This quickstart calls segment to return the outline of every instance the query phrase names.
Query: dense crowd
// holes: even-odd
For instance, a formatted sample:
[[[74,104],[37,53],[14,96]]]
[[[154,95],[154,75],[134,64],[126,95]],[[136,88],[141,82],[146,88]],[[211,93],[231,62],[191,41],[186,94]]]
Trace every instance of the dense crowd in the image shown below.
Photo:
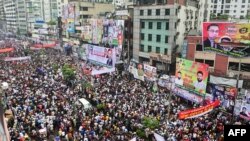
[[[122,140],[126,141],[135,137],[139,140],[154,140],[153,133],[161,134],[166,140],[181,141],[204,141],[223,140],[223,125],[229,124],[232,116],[222,112],[217,109],[210,113],[193,119],[183,120],[178,120],[178,112],[186,109],[193,105],[180,98],[176,97],[175,95],[171,96],[167,90],[160,88],[158,92],[152,92],[153,83],[149,82],[144,82],[135,79],[127,72],[119,74],[116,72],[109,74],[104,74],[97,77],[93,77],[93,87],[82,87],[79,82],[86,77],[84,84],[91,80],[89,76],[85,76],[81,70],[81,65],[86,63],[83,61],[77,60],[63,54],[53,49],[45,49],[46,56],[41,58],[41,50],[24,52],[25,49],[21,41],[4,41],[16,49],[11,56],[22,56],[29,55],[33,58],[29,61],[1,62],[0,68],[1,76],[1,82],[7,82],[11,86],[5,92],[7,96],[7,108],[12,110],[14,118],[9,120],[8,125],[12,141],[17,141],[32,140],[39,141],[46,140],[91,141],[117,141]],[[62,72],[62,65],[69,64],[76,69],[76,80],[74,84],[69,86],[64,79]],[[146,117],[152,117],[158,120],[160,124],[156,129],[145,128],[142,120]],[[87,98],[93,106],[91,109],[85,109],[84,106],[77,102],[79,98]],[[140,129],[145,133],[145,138],[137,134]],[[56,63],[60,67],[57,69],[52,68]],[[237,120],[237,124],[241,123]]]

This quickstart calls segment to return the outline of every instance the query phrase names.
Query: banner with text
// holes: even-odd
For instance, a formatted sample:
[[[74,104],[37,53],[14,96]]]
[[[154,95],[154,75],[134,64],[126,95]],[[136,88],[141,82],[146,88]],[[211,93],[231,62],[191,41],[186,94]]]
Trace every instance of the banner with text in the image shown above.
[[[175,77],[176,75],[175,82],[176,86],[181,88],[186,89],[195,93],[199,95],[205,95],[208,77],[208,68],[209,66],[207,64],[201,63],[196,62],[180,58],[177,58],[176,63],[176,72]]]
[[[246,57],[250,56],[250,24],[248,23],[238,23],[222,22],[216,23],[218,22],[204,22],[203,25],[203,43],[204,51],[213,51],[227,56],[238,57]]]
[[[157,77],[157,68],[149,65],[148,64],[144,64],[144,76],[147,80],[152,81],[156,81]]]

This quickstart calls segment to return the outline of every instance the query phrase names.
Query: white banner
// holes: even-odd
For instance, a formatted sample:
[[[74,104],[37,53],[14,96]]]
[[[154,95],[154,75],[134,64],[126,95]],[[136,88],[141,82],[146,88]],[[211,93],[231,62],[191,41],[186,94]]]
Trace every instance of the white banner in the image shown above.
[[[155,136],[156,141],[165,141],[164,137],[156,133],[154,133],[154,138]]]
[[[30,56],[26,56],[24,57],[10,57],[4,58],[4,61],[20,61],[25,60],[29,60],[32,58]]]
[[[218,77],[216,76],[210,75],[210,83],[223,85],[227,85],[231,86],[236,87],[237,81],[236,79],[231,79],[222,77]],[[242,88],[243,82],[243,80],[239,80],[239,88]]]

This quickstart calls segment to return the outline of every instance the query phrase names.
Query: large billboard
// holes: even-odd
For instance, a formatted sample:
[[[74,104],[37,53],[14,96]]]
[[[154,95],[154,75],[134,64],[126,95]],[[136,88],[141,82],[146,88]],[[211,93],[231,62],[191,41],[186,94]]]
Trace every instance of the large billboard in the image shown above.
[[[115,48],[116,52],[116,58],[117,62],[121,59],[122,51],[122,47],[124,39],[124,20],[103,19],[102,19],[88,19],[86,23],[82,27],[82,32],[81,36],[82,40],[92,44],[103,44],[104,46],[108,46],[112,48]]]
[[[204,22],[203,25],[203,43],[204,51],[212,51],[225,55],[235,57],[246,57],[250,56],[250,28],[250,24],[248,23],[236,23],[222,22],[218,23],[212,22]]]
[[[220,100],[220,107],[224,110],[230,113],[233,113],[234,105],[235,105],[234,102],[238,92],[237,89],[237,88],[231,86],[225,85],[220,85],[209,83],[208,84],[207,89],[207,93],[212,95],[212,101]]]
[[[107,73],[115,71],[115,62],[116,64],[115,50],[111,48],[107,48],[98,46],[92,45],[89,44],[87,47],[86,54],[87,60],[96,65],[91,68],[91,74],[94,75],[100,74]]]
[[[208,70],[209,66],[207,64],[201,63],[196,62],[180,58],[177,58],[176,63],[176,72],[175,77],[176,75],[175,82],[176,86],[190,91],[195,93],[196,94],[200,95],[204,95],[206,91],[207,82],[208,78]]]

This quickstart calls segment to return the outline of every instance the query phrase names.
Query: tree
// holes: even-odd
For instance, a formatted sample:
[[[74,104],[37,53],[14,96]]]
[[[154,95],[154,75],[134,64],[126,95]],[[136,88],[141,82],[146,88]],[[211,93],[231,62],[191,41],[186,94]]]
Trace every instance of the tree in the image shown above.
[[[56,22],[52,20],[46,23],[49,25],[56,25]]]
[[[62,69],[63,76],[65,81],[70,82],[75,79],[75,69],[69,65],[67,64],[65,64]]]
[[[213,13],[211,13],[210,16],[211,19],[215,19],[216,17],[217,16]]]
[[[144,127],[144,128],[148,128],[153,130],[154,129],[158,128],[159,126],[159,122],[156,118],[152,117],[144,117],[142,122]]]

